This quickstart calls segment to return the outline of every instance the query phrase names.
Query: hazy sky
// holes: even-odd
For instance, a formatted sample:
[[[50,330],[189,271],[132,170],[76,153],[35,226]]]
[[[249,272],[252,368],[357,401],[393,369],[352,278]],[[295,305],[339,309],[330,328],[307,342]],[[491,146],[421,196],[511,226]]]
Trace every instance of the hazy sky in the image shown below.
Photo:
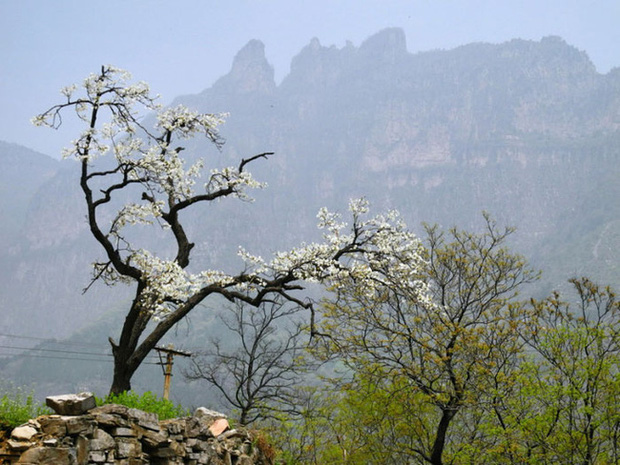
[[[316,36],[323,45],[343,47],[348,39],[358,46],[364,39],[386,27],[400,27],[406,32],[409,52],[451,48],[468,43],[481,41],[496,43],[518,38],[538,40],[547,35],[557,35],[588,54],[600,72],[605,73],[620,63],[620,0],[272,0],[0,0],[0,140],[21,144],[56,157],[69,140],[77,136],[72,127],[55,134],[50,130],[30,127],[29,118],[59,101],[61,87],[81,80],[104,64],[112,64],[130,70],[136,79],[148,81],[154,92],[161,94],[165,104],[178,95],[201,92],[229,70],[234,54],[252,38],[265,42],[267,58],[274,67],[278,83],[288,72],[291,59]]]

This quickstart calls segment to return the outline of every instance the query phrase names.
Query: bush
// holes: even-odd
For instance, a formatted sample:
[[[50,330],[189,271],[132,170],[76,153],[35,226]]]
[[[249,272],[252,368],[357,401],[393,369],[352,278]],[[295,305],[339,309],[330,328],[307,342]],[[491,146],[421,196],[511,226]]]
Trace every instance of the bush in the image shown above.
[[[97,405],[112,404],[118,404],[133,408],[139,409],[146,412],[157,414],[160,420],[190,416],[189,410],[184,408],[180,405],[175,405],[171,401],[161,398],[149,391],[140,395],[132,391],[128,391],[117,395],[110,395],[104,398],[96,398]]]
[[[253,446],[257,448],[260,452],[262,456],[266,459],[268,463],[273,463],[276,457],[276,450],[270,438],[262,431],[255,430],[251,432],[255,438],[253,442]]]
[[[6,392],[8,388],[4,388],[5,391],[0,399],[0,430],[9,430],[27,422],[30,419],[46,414],[52,414],[51,410],[42,404],[35,402],[34,397],[32,393],[25,395],[20,388],[13,388],[10,392]]]

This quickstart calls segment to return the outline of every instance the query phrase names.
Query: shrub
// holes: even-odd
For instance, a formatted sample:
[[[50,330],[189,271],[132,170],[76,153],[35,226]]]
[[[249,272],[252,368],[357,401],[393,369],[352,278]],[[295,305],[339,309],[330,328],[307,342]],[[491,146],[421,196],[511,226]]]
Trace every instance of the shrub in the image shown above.
[[[97,405],[112,404],[118,404],[133,408],[139,409],[146,412],[157,414],[160,420],[189,416],[190,414],[189,410],[184,408],[180,404],[176,405],[171,401],[161,398],[149,391],[145,392],[141,395],[132,391],[128,391],[115,395],[109,395],[104,398],[96,398]]]
[[[7,388],[4,388],[4,392],[0,398],[0,430],[9,430],[27,422],[30,419],[46,414],[52,414],[51,410],[46,407],[42,404],[36,402],[32,393],[26,394],[19,388],[12,388],[9,393]]]
[[[257,448],[265,459],[267,459],[268,463],[273,463],[277,454],[275,449],[270,439],[265,432],[254,430],[253,434],[255,438],[253,442],[253,446]]]

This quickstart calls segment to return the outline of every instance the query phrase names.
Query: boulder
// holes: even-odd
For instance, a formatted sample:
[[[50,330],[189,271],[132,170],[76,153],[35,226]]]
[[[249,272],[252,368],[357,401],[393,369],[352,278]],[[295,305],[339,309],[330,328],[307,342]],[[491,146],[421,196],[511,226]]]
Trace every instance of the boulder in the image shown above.
[[[199,419],[203,418],[208,417],[215,419],[220,418],[227,418],[227,415],[224,414],[213,410],[208,409],[204,407],[198,407],[194,413],[194,417]]]
[[[213,422],[209,428],[209,430],[214,437],[218,437],[219,436],[227,430],[229,429],[229,425],[228,421],[224,418],[219,418]]]
[[[54,410],[57,414],[64,415],[72,415],[74,416],[81,415],[96,407],[95,399],[92,393],[86,392],[76,394],[71,394],[56,396],[51,396],[46,398],[46,405]]]
[[[38,465],[74,465],[76,461],[74,452],[68,448],[54,447],[56,448],[44,447],[37,447],[26,450],[20,457],[17,463],[19,464]]]
[[[29,425],[24,425],[14,429],[11,434],[11,438],[18,441],[29,441],[38,433],[36,429]]]

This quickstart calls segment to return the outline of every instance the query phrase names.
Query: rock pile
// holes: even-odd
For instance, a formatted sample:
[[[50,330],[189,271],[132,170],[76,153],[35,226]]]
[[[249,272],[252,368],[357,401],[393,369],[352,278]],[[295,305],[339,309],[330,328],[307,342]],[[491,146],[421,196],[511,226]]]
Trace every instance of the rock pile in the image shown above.
[[[254,446],[252,434],[246,428],[230,429],[226,415],[200,407],[191,417],[159,421],[157,415],[115,404],[95,407],[93,395],[87,394],[60,396],[47,399],[47,404],[55,410],[58,414],[41,416],[13,430],[8,438],[0,443],[0,464],[75,465],[137,465],[146,464],[165,465],[182,464],[201,465],[272,465],[272,459],[260,448]]]

